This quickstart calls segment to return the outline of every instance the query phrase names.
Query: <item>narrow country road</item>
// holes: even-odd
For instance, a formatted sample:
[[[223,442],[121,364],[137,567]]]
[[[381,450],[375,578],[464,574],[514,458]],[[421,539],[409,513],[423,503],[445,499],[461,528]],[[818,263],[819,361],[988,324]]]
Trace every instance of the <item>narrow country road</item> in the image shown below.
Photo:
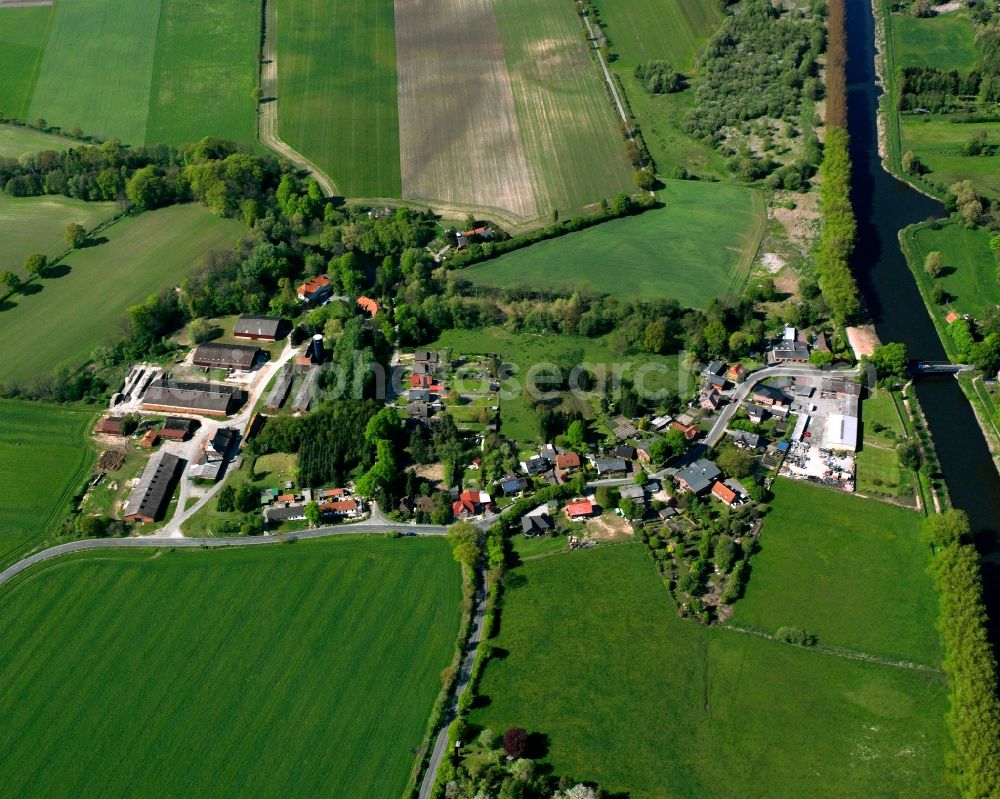
[[[458,700],[467,687],[478,652],[479,645],[482,637],[482,628],[485,612],[487,590],[485,584],[477,593],[467,648],[461,663],[453,694],[444,718],[421,783],[418,799],[430,799],[437,771],[446,752],[448,741],[448,727],[457,716]]]
[[[278,82],[276,32],[277,12],[275,0],[267,0],[264,39],[262,47],[261,86],[263,99],[258,108],[258,137],[264,145],[294,164],[311,173],[327,197],[337,196],[338,192],[331,178],[312,161],[281,140],[278,131]]]
[[[313,529],[271,536],[196,538],[181,537],[145,536],[122,538],[89,539],[73,541],[48,548],[25,558],[0,573],[0,586],[36,564],[67,554],[91,550],[110,549],[179,548],[219,548],[272,545],[286,542],[356,534],[381,534],[395,532],[407,535],[426,536],[444,536],[448,530],[445,526],[431,525],[412,525],[374,520],[368,520],[355,524],[347,524]]]

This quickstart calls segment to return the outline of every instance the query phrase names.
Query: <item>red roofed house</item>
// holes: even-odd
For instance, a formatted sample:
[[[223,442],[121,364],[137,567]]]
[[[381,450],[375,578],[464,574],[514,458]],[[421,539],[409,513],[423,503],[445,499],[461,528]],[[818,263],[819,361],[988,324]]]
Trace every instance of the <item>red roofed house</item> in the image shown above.
[[[946,316],[946,323],[950,324],[956,321],[961,318],[959,314],[955,311],[951,309]]]
[[[556,467],[562,471],[579,468],[581,464],[580,456],[574,452],[568,452],[556,455]]]
[[[276,501],[279,502],[291,502],[295,500],[295,494],[282,494],[277,496]]]
[[[297,295],[300,300],[311,303],[323,299],[332,293],[332,286],[330,278],[325,275],[320,275],[309,280],[297,287]]]
[[[491,507],[491,499],[488,493],[476,491],[470,491],[468,490],[461,493],[459,499],[453,502],[453,514],[456,519],[466,519],[479,514]]]
[[[324,515],[341,516],[356,516],[360,511],[360,507],[358,501],[351,499],[323,503],[319,505],[320,513]]]
[[[345,489],[341,488],[333,488],[329,489],[325,489],[318,492],[321,498],[329,499],[339,497],[343,497],[345,494]]]
[[[376,316],[380,309],[378,302],[373,299],[362,296],[357,299],[357,305],[372,317]]]
[[[698,437],[700,431],[698,427],[694,425],[686,425],[676,421],[671,424],[672,429],[678,430],[684,435],[687,440],[693,440]]]
[[[737,493],[720,481],[716,481],[713,486],[711,491],[712,495],[727,505],[732,506],[737,499]]]
[[[589,500],[577,500],[567,504],[563,510],[567,517],[571,520],[585,518],[592,516],[594,511],[594,504]]]
[[[726,373],[726,379],[735,384],[740,384],[747,378],[748,371],[743,364],[737,362],[730,366]]]
[[[429,374],[412,374],[410,377],[410,388],[430,388],[433,382],[433,377]]]

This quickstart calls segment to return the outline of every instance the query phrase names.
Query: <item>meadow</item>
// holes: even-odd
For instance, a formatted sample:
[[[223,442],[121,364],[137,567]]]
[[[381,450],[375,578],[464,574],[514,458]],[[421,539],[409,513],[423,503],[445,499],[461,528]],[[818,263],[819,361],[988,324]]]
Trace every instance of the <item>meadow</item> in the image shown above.
[[[332,178],[342,195],[366,197],[400,197],[399,133],[393,0],[293,0],[282,5],[277,20],[278,65],[280,94],[279,129],[282,139],[316,163]]]
[[[65,227],[75,221],[89,230],[114,216],[116,212],[115,203],[106,202],[87,202],[57,195],[22,198],[15,198],[0,192],[0,240],[4,243],[0,253],[0,271],[12,271],[24,278],[23,264],[26,256],[36,252],[41,252],[52,258],[65,251],[67,247],[64,238]],[[15,302],[23,302],[30,298],[10,298]],[[6,126],[0,129],[0,135],[7,130]]]
[[[996,199],[1000,196],[1000,154],[971,157],[962,154],[962,148],[968,141],[983,134],[987,135],[987,143],[993,147],[1000,145],[1000,122],[955,123],[947,115],[901,115],[902,149],[912,151],[929,171],[923,178],[928,181],[942,184],[946,187],[960,180],[970,180],[978,191],[988,197]]]
[[[0,382],[25,379],[50,371],[60,364],[86,360],[96,346],[107,343],[120,334],[118,322],[129,306],[143,301],[149,296],[177,285],[211,249],[232,248],[243,227],[235,220],[216,217],[203,207],[195,205],[178,205],[126,218],[112,225],[101,234],[108,241],[71,252],[57,268],[61,276],[41,279],[39,292],[11,297],[0,314],[0,339],[5,343],[0,358]],[[31,340],[32,347],[22,346],[21,342]]]
[[[54,7],[50,5],[18,8],[0,8],[0,97],[3,101],[4,116],[26,120],[54,15]]]
[[[904,796],[940,799],[955,795],[944,782],[946,689],[942,677],[817,653],[723,628],[708,628],[678,618],[643,548],[627,543],[526,561],[509,575],[497,647],[507,654],[488,663],[481,685],[486,705],[473,711],[470,722],[499,732],[516,723],[543,737],[554,774],[599,782],[606,792],[626,792],[631,799],[660,799],[669,795],[697,799],[722,796]]]
[[[773,632],[782,625],[797,627],[818,636],[819,643],[937,666],[941,653],[934,621],[937,617],[937,601],[928,569],[930,551],[920,539],[922,514],[873,500],[863,499],[798,481],[780,479],[773,485],[774,497],[760,540],[760,551],[752,560],[752,574],[744,598],[735,605],[734,623]]]
[[[0,126],[0,157],[17,158],[26,153],[33,153],[45,150],[65,151],[71,147],[78,146],[82,143],[66,137],[44,133],[34,129],[7,124]]]
[[[893,52],[897,66],[931,67],[946,71],[953,69],[965,74],[975,68],[977,60],[972,23],[967,12],[960,11],[926,18],[918,18],[908,14],[895,14],[892,20]]]
[[[157,29],[160,17],[161,0],[138,3],[121,0],[92,0],[88,2],[60,2],[55,8],[55,16],[30,106],[29,119],[44,118],[49,124],[70,128],[78,126],[87,134],[107,137],[114,136],[129,144],[144,144]]]
[[[502,431],[506,436],[521,441],[534,441],[539,435],[537,420],[521,394],[520,388],[529,369],[536,364],[554,363],[565,369],[580,364],[604,365],[608,370],[608,381],[612,380],[611,367],[621,366],[621,377],[637,380],[636,386],[641,387],[636,373],[642,374],[641,385],[649,391],[673,390],[683,395],[691,389],[691,374],[681,369],[679,355],[664,356],[641,353],[622,355],[616,351],[609,335],[593,339],[581,336],[523,333],[512,333],[499,326],[469,330],[455,329],[446,331],[428,347],[435,349],[448,349],[454,355],[499,353],[505,363],[517,366],[511,378],[501,382],[500,408]],[[566,398],[568,402],[588,416],[591,409],[584,399]]]
[[[990,232],[984,228],[969,229],[957,224],[947,222],[936,226],[921,226],[913,231],[912,239],[916,256],[922,266],[928,252],[941,251],[944,268],[941,275],[933,280],[921,269],[917,279],[929,290],[933,284],[940,284],[951,299],[943,306],[935,306],[942,319],[949,310],[976,317],[982,315],[984,310],[1000,302],[1000,284],[997,280],[997,261],[989,246]]]
[[[30,572],[0,591],[0,703],[6,713],[0,734],[1,774],[6,792],[23,797],[185,796],[388,797],[404,793],[440,685],[440,673],[452,660],[459,623],[460,574],[445,543],[439,540],[366,538],[222,551],[111,552],[56,561]]]
[[[249,143],[256,142],[256,103],[250,94],[257,85],[260,26],[260,0],[213,0],[209,4],[198,0],[161,0],[162,8],[153,63],[145,144],[163,143],[176,145],[198,141],[205,136],[215,136]]]
[[[0,400],[0,484],[3,488],[4,500],[0,504],[0,569],[19,559],[46,541],[56,525],[69,510],[69,499],[81,488],[94,462],[95,454],[88,442],[88,434],[96,417],[93,411],[17,400]]]
[[[760,193],[740,187],[694,181],[668,181],[657,197],[665,206],[636,216],[610,221],[574,234],[545,241],[463,270],[461,276],[480,286],[590,291],[632,298],[674,298],[684,306],[703,307],[720,295],[741,293],[766,225],[765,205]]]

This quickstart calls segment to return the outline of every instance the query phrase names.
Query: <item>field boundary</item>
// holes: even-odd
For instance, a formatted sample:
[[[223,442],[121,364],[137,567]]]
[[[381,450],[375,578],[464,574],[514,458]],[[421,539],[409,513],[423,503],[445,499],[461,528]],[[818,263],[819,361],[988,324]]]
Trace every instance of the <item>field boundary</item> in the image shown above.
[[[729,293],[737,296],[741,294],[752,272],[752,268],[757,258],[767,230],[768,222],[767,206],[760,192],[752,188],[752,204],[756,212],[754,226],[747,243],[743,248],[729,284]]]
[[[259,62],[259,87],[261,92],[257,112],[257,136],[263,145],[311,174],[329,198],[339,195],[336,186],[330,177],[313,162],[281,139],[278,133],[278,82],[276,34],[277,10],[274,1],[261,0],[262,5]]]

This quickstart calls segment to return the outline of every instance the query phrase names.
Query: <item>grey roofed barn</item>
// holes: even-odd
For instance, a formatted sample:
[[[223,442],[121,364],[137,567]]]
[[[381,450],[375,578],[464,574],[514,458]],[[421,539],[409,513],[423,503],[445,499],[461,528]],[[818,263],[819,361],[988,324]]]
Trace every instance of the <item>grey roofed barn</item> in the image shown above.
[[[246,392],[236,387],[218,384],[190,382],[174,382],[161,379],[151,383],[143,398],[143,407],[147,410],[164,410],[215,415],[230,415],[246,398]]]
[[[235,323],[232,336],[240,338],[248,338],[254,340],[265,340],[272,341],[276,340],[283,320],[277,317],[249,315],[242,315]]]
[[[162,515],[164,508],[172,493],[180,470],[184,461],[175,455],[162,451],[154,454],[147,464],[126,505],[123,516],[127,520],[157,521]]]
[[[203,367],[233,369],[247,371],[251,369],[260,351],[258,347],[247,345],[225,344],[214,344],[210,343],[198,346],[194,352],[192,363],[197,366]]]

